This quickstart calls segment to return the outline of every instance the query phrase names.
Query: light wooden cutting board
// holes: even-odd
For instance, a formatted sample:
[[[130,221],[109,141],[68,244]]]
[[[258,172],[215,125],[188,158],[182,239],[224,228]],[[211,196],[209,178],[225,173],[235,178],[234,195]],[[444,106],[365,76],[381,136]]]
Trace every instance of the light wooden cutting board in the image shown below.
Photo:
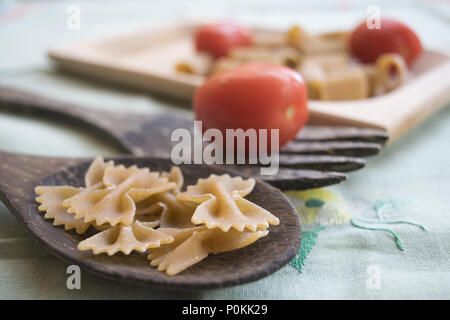
[[[182,23],[174,25],[153,28],[115,37],[49,50],[49,56],[60,68],[80,74],[105,80],[148,91],[159,93],[181,99],[190,100],[194,91],[205,79],[201,76],[177,73],[174,69],[176,63],[186,60],[195,55],[192,38],[192,34],[198,23]],[[411,77],[404,85],[390,93],[380,96],[362,100],[344,101],[309,101],[310,115],[309,124],[362,126],[386,130],[390,136],[390,142],[395,140],[418,123],[445,105],[450,101],[450,57],[447,53],[425,50],[411,70]],[[266,33],[276,33],[277,31],[255,29],[255,32]]]

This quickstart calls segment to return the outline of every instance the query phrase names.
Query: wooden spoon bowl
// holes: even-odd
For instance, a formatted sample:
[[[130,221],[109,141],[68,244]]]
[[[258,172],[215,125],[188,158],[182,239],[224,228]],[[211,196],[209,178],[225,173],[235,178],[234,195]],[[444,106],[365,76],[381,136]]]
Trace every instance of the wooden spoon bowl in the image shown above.
[[[51,220],[46,220],[42,212],[39,212],[34,187],[40,185],[60,185],[83,186],[85,173],[90,163],[88,159],[78,159],[50,158],[20,155],[0,152],[0,198],[13,213],[24,223],[36,241],[57,256],[72,264],[78,265],[85,271],[109,279],[133,285],[162,288],[168,290],[185,290],[217,288],[241,284],[259,279],[274,272],[289,262],[299,250],[301,230],[296,211],[283,193],[261,180],[257,180],[254,190],[246,198],[268,210],[280,219],[280,225],[270,227],[268,236],[262,238],[251,245],[235,251],[210,255],[206,259],[175,276],[169,276],[151,266],[145,254],[133,253],[127,256],[120,253],[110,257],[104,254],[95,255],[90,251],[81,251],[77,249],[77,244],[87,236],[78,235],[73,231],[66,231],[61,227],[54,227]],[[182,165],[181,168],[185,178],[185,185],[195,184],[198,178],[207,178],[211,173],[219,174],[242,175],[224,167],[201,165]],[[112,158],[116,163],[128,166],[134,164],[140,167],[148,167],[154,171],[167,171],[173,165],[169,159],[137,158]],[[86,235],[93,234],[95,230],[88,230]]]

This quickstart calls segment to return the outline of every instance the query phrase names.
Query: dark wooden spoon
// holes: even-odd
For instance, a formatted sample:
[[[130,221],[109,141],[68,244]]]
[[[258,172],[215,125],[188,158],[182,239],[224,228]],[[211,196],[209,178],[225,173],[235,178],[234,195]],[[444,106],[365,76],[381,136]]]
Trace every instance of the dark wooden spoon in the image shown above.
[[[265,181],[283,190],[294,189],[299,190],[325,186],[343,182],[347,177],[347,172],[359,169],[365,165],[365,160],[360,157],[377,154],[388,137],[386,131],[364,128],[342,127],[318,127],[306,126],[301,131],[297,138],[285,146],[280,151],[280,172],[275,176],[261,176]],[[14,112],[24,112],[39,116],[43,115],[89,127],[106,138],[111,139],[120,145],[124,151],[137,155],[149,155],[160,158],[170,158],[170,153],[174,144],[170,139],[171,134],[174,129],[181,128],[191,129],[194,122],[171,115],[120,114],[78,106],[34,95],[21,91],[0,86],[0,107]],[[248,175],[255,176],[259,175],[259,168],[255,166],[239,166],[238,171],[245,171]]]
[[[134,285],[162,288],[168,290],[188,290],[225,287],[257,280],[274,272],[289,262],[298,251],[301,237],[301,229],[296,211],[283,193],[261,180],[257,180],[254,190],[247,198],[268,210],[280,219],[280,225],[270,227],[270,233],[249,246],[235,251],[211,255],[203,261],[175,276],[171,277],[151,267],[144,254],[133,253],[128,256],[117,254],[111,257],[104,254],[94,256],[91,252],[77,250],[77,245],[85,236],[53,226],[51,221],[44,219],[44,215],[38,211],[34,187],[38,185],[64,185],[83,186],[85,173],[91,161],[87,159],[53,158],[31,156],[0,152],[0,198],[14,215],[23,222],[36,241],[57,256],[72,264],[79,265],[83,270],[102,277]],[[193,165],[181,165],[185,180],[185,185],[195,184],[198,178],[205,178],[212,173],[221,174],[228,173],[233,176],[242,174],[221,166]],[[169,159],[130,157],[112,158],[115,162],[129,166],[135,164],[141,167],[148,167],[152,170],[167,171],[173,165]],[[88,230],[91,234],[94,230]]]

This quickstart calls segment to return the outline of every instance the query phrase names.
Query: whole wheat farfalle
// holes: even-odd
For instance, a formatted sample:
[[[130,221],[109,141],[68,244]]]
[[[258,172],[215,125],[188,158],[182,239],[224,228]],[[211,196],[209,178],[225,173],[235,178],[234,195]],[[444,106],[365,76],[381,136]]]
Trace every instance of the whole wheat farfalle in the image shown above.
[[[151,265],[170,276],[175,275],[203,260],[209,255],[238,249],[249,245],[268,234],[268,224],[279,224],[278,219],[265,209],[244,198],[253,190],[255,183],[254,179],[244,179],[227,175],[212,175],[205,179],[199,179],[196,185],[189,186],[183,193],[184,178],[180,167],[172,167],[170,171],[159,173],[135,166],[115,165],[112,161],[106,162],[100,156],[92,162],[85,175],[85,187],[67,186],[39,186],[35,188],[40,211],[45,211],[45,219],[53,219],[54,226],[63,225],[66,230],[74,229],[79,234],[83,234],[89,229],[96,233],[79,242],[78,249],[90,251],[94,254],[102,254],[113,255],[119,252],[128,255],[134,252],[146,252]]]
[[[95,222],[98,226],[107,223],[114,226],[120,223],[126,225],[132,225],[136,210],[135,202],[140,201],[152,195],[172,189],[176,187],[175,183],[169,182],[167,178],[160,177],[159,172],[150,172],[148,168],[140,169],[134,166],[127,168],[122,166],[114,167],[106,168],[103,177],[103,182],[106,188],[83,193],[75,196],[64,201],[63,205],[67,207],[69,213],[74,213],[76,219],[83,218],[86,223],[91,222]]]
[[[164,233],[171,235],[175,241],[167,245],[162,245],[159,249],[150,250],[148,257],[152,266],[157,266],[159,271],[165,271],[169,275],[174,275],[182,271],[206,258],[210,253],[217,253],[235,250],[250,245],[258,239],[267,235],[270,231],[266,230],[253,232],[249,231],[240,231],[233,229],[225,233],[219,229],[209,229],[202,227],[196,227],[187,229],[161,228],[159,230]]]
[[[253,190],[255,183],[254,179],[247,179],[245,180],[240,177],[231,177],[226,174],[221,176],[213,175],[206,179],[199,179],[196,185],[187,187],[187,191],[183,192],[178,195],[179,200],[199,203],[191,219],[194,224],[205,224],[209,229],[218,228],[225,232],[233,228],[239,231],[244,231],[245,228],[251,231],[255,231],[267,228],[271,224],[275,225],[279,224],[279,219],[263,208],[243,198]]]

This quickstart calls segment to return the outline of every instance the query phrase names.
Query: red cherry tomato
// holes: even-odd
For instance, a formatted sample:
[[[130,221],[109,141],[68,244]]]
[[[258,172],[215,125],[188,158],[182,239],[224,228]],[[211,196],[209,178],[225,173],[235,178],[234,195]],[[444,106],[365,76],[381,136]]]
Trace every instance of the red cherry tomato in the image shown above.
[[[352,33],[350,37],[350,49],[354,56],[365,63],[374,63],[380,54],[389,53],[397,53],[401,55],[409,66],[413,63],[422,51],[422,46],[420,40],[414,31],[401,22],[390,19],[381,19],[380,29],[369,29],[365,22],[361,23]]]
[[[197,51],[206,52],[212,55],[216,58],[228,55],[231,49],[237,47],[250,45],[252,41],[252,36],[250,31],[239,25],[229,22],[220,22],[202,26],[197,29],[195,33],[195,45]]]
[[[195,92],[193,102],[197,120],[202,120],[203,129],[218,128],[225,137],[226,129],[251,129],[279,129],[279,142],[280,146],[293,139],[307,120],[309,112],[307,106],[307,92],[306,85],[300,74],[288,68],[279,66],[260,63],[249,63],[215,75],[206,80]],[[270,134],[269,130],[267,142],[270,150]]]

